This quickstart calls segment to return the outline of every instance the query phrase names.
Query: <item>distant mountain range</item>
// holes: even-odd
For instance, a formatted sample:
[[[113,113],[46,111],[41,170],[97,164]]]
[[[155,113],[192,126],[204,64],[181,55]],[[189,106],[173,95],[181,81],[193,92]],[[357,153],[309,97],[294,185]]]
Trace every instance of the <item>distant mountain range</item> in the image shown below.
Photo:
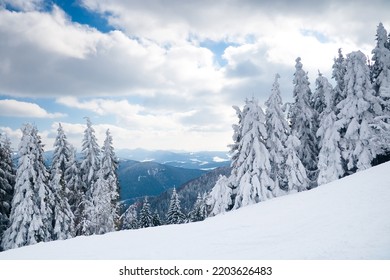
[[[123,160],[133,160],[143,162],[151,161],[159,163],[176,167],[195,169],[210,170],[222,166],[226,166],[230,164],[230,159],[227,152],[215,151],[191,152],[176,152],[160,150],[152,151],[141,149],[120,149],[116,151],[117,157]]]
[[[134,199],[134,198],[146,196],[156,196],[168,189],[181,186],[182,184],[200,176],[206,172],[206,171],[198,169],[187,169],[154,162],[139,162],[131,160],[120,160],[118,171],[118,176],[121,189],[120,190],[120,197],[121,201],[127,201],[127,203],[131,203]]]

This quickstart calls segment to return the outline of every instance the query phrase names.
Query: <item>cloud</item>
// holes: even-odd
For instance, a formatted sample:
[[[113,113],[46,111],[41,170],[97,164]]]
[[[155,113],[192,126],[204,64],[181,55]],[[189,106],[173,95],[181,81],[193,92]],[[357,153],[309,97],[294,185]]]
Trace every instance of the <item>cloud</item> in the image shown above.
[[[34,103],[25,102],[9,99],[0,100],[0,115],[9,117],[32,118],[61,118],[67,115],[60,113],[49,113],[38,105]]]

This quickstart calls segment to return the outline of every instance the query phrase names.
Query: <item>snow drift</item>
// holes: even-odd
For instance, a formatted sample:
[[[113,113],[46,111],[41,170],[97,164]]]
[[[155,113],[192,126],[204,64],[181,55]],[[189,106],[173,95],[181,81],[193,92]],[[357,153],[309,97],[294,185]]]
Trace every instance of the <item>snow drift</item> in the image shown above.
[[[390,163],[386,163],[319,187],[313,190],[277,198],[246,207],[196,223],[164,226],[137,230],[132,230],[85,237],[78,237],[70,240],[41,243],[0,253],[0,259],[141,259],[318,259],[390,259],[390,220],[388,216],[390,212]]]

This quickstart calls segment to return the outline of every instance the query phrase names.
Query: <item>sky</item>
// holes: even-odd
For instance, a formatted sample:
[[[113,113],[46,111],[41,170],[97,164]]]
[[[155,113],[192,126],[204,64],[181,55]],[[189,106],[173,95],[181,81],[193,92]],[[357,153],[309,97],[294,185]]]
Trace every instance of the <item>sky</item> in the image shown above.
[[[279,73],[283,101],[292,102],[293,78],[295,59],[301,56],[304,70],[308,72],[312,90],[315,90],[315,80],[320,70],[331,82],[331,68],[338,49],[342,48],[344,54],[359,50],[371,57],[371,52],[375,45],[375,32],[380,21],[390,31],[390,2],[385,0],[357,1],[296,1],[280,0],[266,1],[245,0],[209,1],[153,0],[0,0],[0,133],[8,135],[15,150],[20,142],[22,124],[31,123],[36,125],[47,150],[52,149],[58,126],[60,122],[71,144],[80,149],[87,116],[91,119],[99,144],[103,144],[106,129],[110,129],[116,149],[142,148],[152,150],[199,151],[210,150],[227,151],[232,139],[232,124],[237,122],[233,105],[242,107],[246,98],[256,97],[262,105],[270,94],[275,74]]]

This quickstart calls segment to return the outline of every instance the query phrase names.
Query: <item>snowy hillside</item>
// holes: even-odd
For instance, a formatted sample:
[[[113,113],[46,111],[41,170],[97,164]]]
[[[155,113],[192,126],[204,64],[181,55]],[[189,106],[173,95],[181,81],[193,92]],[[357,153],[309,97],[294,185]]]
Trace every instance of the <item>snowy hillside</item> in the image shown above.
[[[387,215],[390,211],[390,162],[325,185],[313,190],[282,197],[246,207],[196,223],[181,225],[174,225],[112,233],[98,236],[80,237],[65,241],[57,241],[29,246],[0,253],[0,259],[390,259],[390,220]]]

